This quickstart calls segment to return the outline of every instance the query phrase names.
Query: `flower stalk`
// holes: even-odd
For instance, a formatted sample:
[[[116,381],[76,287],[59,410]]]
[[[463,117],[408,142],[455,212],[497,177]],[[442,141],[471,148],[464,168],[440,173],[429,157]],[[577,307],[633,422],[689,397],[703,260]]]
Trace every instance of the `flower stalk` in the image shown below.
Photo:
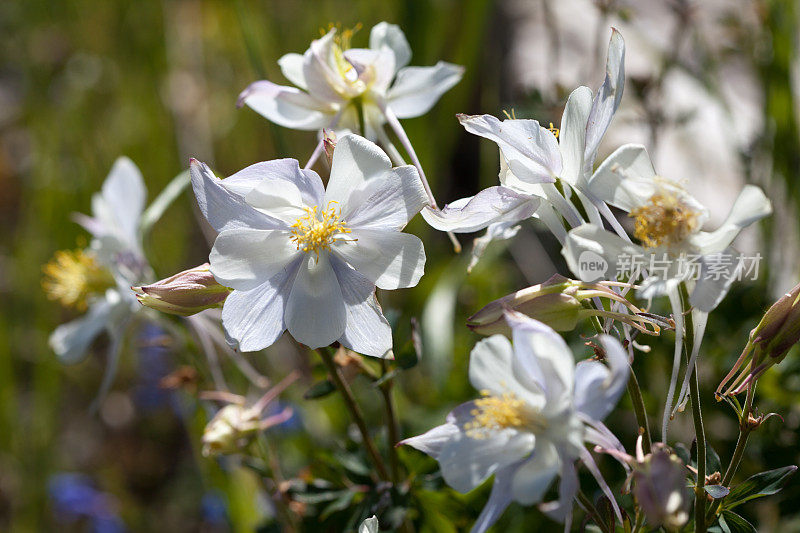
[[[320,356],[327,369],[330,376],[340,393],[353,420],[358,428],[365,446],[380,476],[384,480],[390,480],[391,478],[383,460],[378,452],[376,447],[370,435],[362,412],[355,399],[351,389],[345,380],[344,380],[338,367],[331,356],[326,349],[322,348],[315,350]]]
[[[704,487],[706,476],[706,441],[699,394],[699,381],[698,374],[695,368],[690,384],[690,396],[695,432],[697,455],[697,482],[695,488],[695,506],[694,510],[695,520],[695,532],[702,533],[706,532],[706,503],[707,499]],[[681,304],[685,315],[685,328],[684,351],[686,356],[687,364],[691,362],[691,354],[694,341],[694,331],[688,292],[684,283],[679,286]],[[687,367],[687,373],[693,370]]]

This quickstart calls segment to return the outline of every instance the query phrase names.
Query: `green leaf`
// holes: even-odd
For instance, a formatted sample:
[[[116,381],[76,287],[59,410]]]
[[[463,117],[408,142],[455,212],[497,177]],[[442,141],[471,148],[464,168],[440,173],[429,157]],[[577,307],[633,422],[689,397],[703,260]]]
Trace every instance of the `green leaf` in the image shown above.
[[[755,533],[758,531],[747,520],[733,512],[725,509],[718,517],[718,522],[712,526],[708,528],[708,533]]]
[[[750,500],[775,494],[781,490],[788,480],[791,475],[797,470],[797,466],[792,465],[760,473],[752,476],[732,489],[724,503],[725,509],[731,509]]]
[[[395,356],[395,360],[399,367],[407,370],[416,366],[419,360],[416,351],[411,343],[409,341]]]
[[[305,392],[303,396],[306,400],[323,398],[324,397],[335,391],[335,385],[330,380],[326,379],[318,382],[314,384]]]
[[[615,531],[616,527],[616,518],[613,507],[610,501],[606,496],[601,496],[596,503],[597,510],[603,523],[601,524],[596,524],[604,531]]]
[[[352,492],[348,489],[341,490],[336,490],[313,493],[298,493],[293,495],[294,499],[297,501],[308,504],[317,504],[337,500],[345,495],[352,495]]]
[[[692,454],[686,447],[683,443],[677,443],[674,447],[674,451],[685,465],[693,464],[692,458]]]
[[[355,495],[353,492],[348,490],[324,508],[320,515],[320,519],[324,520],[332,514],[343,510],[350,506]]]
[[[704,489],[711,497],[715,499],[719,499],[723,498],[728,495],[730,491],[727,487],[720,485],[705,485]]]
[[[190,182],[190,175],[188,170],[184,170],[174,178],[171,181],[145,210],[141,217],[140,232],[143,236],[148,234],[152,227],[163,215],[169,207],[181,194]]]

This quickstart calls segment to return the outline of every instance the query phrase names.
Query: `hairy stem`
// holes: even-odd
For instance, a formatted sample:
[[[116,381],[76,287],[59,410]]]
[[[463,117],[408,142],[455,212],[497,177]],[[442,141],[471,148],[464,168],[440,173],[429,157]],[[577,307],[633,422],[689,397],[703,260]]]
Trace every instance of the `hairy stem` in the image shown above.
[[[740,465],[745,451],[749,436],[753,429],[749,424],[748,420],[751,414],[755,388],[755,382],[747,390],[747,397],[741,415],[739,436],[730,462],[725,472],[721,481],[721,485],[728,487]],[[715,515],[720,505],[720,501],[718,500],[711,505],[707,515],[707,521],[711,521]]]
[[[400,476],[396,446],[400,439],[399,434],[399,426],[392,399],[393,379],[388,379],[379,386],[383,398],[386,415],[386,423],[388,432],[390,468],[393,482],[398,484]],[[381,359],[381,364],[383,375],[387,373],[388,369],[386,360]]]
[[[640,432],[643,438],[643,452],[647,454],[651,453],[651,437],[643,396],[635,374],[631,368],[630,376],[627,385],[627,389],[633,405]]]
[[[342,396],[354,422],[355,422],[361,434],[365,446],[377,470],[380,477],[384,480],[389,480],[390,477],[386,467],[370,435],[360,408],[356,402],[351,389],[347,383],[343,378],[339,369],[332,357],[325,349],[317,349],[316,351],[320,356],[327,368],[330,376]]]

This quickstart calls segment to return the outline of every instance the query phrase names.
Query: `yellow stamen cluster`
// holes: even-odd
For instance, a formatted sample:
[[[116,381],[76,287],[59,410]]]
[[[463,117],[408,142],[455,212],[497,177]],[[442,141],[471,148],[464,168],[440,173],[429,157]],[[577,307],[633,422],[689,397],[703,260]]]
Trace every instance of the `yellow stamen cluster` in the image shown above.
[[[634,219],[635,227],[634,235],[646,248],[654,248],[664,245],[671,246],[681,242],[692,233],[698,229],[698,213],[674,194],[662,191],[653,195],[647,204],[630,211],[629,216]]]
[[[340,219],[340,215],[331,204],[336,202],[329,202],[328,207],[318,213],[318,206],[304,208],[307,214],[300,218],[291,226],[292,230],[291,240],[295,242],[298,250],[318,255],[320,250],[328,250],[338,235],[352,233],[345,223]]]
[[[502,110],[502,111],[508,119],[512,120],[516,120],[517,119],[514,108],[512,108],[511,111],[510,115],[509,112],[505,110]]]
[[[466,433],[470,438],[480,439],[485,438],[489,431],[498,430],[506,428],[518,428],[528,425],[528,417],[525,411],[525,404],[512,393],[504,393],[500,396],[492,395],[490,391],[484,389],[481,393],[482,397],[473,403],[477,406],[469,414],[474,418],[464,426]]]
[[[320,32],[323,36],[333,29],[336,29],[337,31],[333,38],[334,43],[333,46],[334,62],[341,76],[346,79],[350,79],[350,74],[354,69],[353,65],[344,57],[344,51],[351,47],[352,38],[362,27],[361,23],[357,23],[353,28],[342,28],[340,23],[329,23],[327,30],[323,28],[320,29]]]
[[[109,270],[97,262],[94,256],[79,249],[74,251],[64,250],[56,252],[53,259],[42,268],[45,276],[42,282],[42,286],[49,299],[58,301],[66,307],[74,307],[80,310],[85,310],[87,306],[87,298],[93,294],[98,294],[115,285],[114,278]]]
[[[552,122],[551,123],[550,121],[548,130],[552,132],[556,138],[557,140],[558,138],[560,133],[560,129],[555,127]]]

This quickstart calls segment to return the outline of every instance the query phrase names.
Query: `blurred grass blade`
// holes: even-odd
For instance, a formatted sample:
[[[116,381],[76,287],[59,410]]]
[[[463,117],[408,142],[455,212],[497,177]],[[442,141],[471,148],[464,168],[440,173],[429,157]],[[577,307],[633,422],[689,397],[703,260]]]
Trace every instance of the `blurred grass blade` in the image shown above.
[[[188,185],[190,181],[189,170],[184,170],[174,178],[171,181],[145,210],[142,216],[140,230],[142,236],[147,235],[154,225],[163,215],[169,207],[182,193]]]

